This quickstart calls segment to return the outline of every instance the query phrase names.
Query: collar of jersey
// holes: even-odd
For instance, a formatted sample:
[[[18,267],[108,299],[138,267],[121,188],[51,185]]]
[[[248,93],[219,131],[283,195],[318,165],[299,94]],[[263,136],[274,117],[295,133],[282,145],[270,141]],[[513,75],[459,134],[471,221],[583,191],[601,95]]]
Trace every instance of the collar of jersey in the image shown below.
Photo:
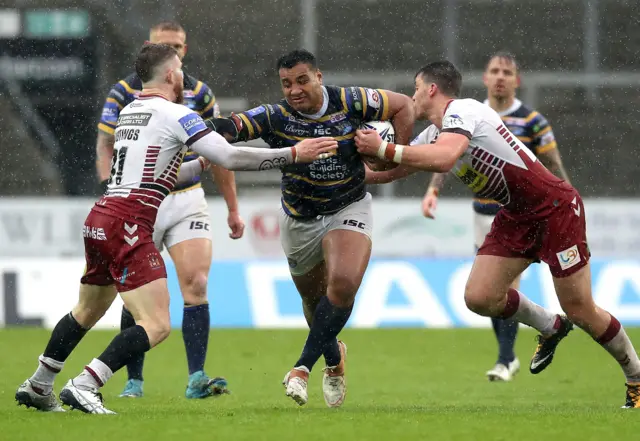
[[[320,110],[314,114],[306,114],[301,112],[297,112],[301,115],[306,118],[310,119],[315,120],[319,119],[324,116],[328,108],[329,100],[328,93],[325,86],[322,86],[323,94],[323,102],[322,106]]]
[[[503,117],[508,115],[514,112],[519,109],[522,105],[522,103],[519,99],[515,98],[513,104],[507,109],[501,112],[497,112],[499,116]],[[489,100],[485,98],[484,103],[485,105],[489,105]]]

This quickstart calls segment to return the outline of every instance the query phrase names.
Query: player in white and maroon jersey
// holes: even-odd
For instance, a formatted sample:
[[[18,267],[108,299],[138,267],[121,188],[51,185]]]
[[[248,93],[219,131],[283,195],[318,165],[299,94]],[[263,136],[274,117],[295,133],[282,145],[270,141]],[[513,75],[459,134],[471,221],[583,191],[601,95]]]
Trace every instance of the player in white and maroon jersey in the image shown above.
[[[569,183],[555,176],[538,161],[533,153],[506,128],[499,115],[487,105],[471,99],[458,99],[462,81],[460,73],[449,61],[440,61],[424,66],[416,75],[414,101],[417,118],[430,120],[440,131],[432,131],[435,140],[426,140],[427,145],[404,146],[383,142],[375,131],[359,131],[355,139],[360,152],[425,171],[453,173],[479,197],[496,200],[503,206],[478,252],[465,289],[465,300],[469,309],[482,316],[512,318],[540,331],[539,343],[530,364],[530,371],[535,374],[545,369],[551,362],[558,344],[576,324],[587,332],[620,363],[627,381],[626,407],[640,407],[640,361],[630,340],[617,319],[594,303],[591,291],[591,280],[584,208],[580,195]],[[536,304],[510,285],[531,263],[542,260],[549,265],[559,301],[568,318],[553,313]]]
[[[329,137],[305,140],[290,148],[276,149],[262,149],[232,146],[220,135],[208,128],[197,113],[178,103],[182,101],[183,81],[182,64],[174,48],[161,44],[147,44],[141,49],[136,60],[136,71],[143,83],[143,90],[139,97],[121,112],[115,132],[114,159],[107,192],[90,211],[83,228],[86,268],[80,284],[79,303],[55,326],[35,373],[18,388],[15,398],[19,403],[46,411],[63,411],[53,392],[53,381],[71,352],[86,333],[105,314],[118,292],[137,323],[118,334],[101,355],[90,362],[80,375],[68,382],[59,395],[63,403],[87,413],[102,414],[115,413],[105,408],[99,390],[114,373],[125,365],[134,357],[144,353],[164,340],[170,332],[169,299],[164,262],[153,241],[153,227],[160,204],[178,182],[186,182],[203,171],[209,160],[229,170],[265,170],[298,162],[308,162],[327,157],[338,143]],[[181,165],[182,157],[188,149],[205,157]]]

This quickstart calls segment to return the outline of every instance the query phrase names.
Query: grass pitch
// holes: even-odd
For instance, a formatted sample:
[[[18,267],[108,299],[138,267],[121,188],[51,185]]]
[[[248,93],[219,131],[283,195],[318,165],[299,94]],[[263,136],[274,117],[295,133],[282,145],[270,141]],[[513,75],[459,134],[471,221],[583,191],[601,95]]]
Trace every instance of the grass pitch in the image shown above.
[[[206,373],[227,377],[233,394],[216,399],[186,400],[184,396],[187,375],[183,344],[179,330],[146,356],[144,399],[122,399],[117,397],[125,381],[125,371],[118,372],[103,391],[107,407],[120,414],[113,416],[86,415],[76,411],[63,414],[47,414],[16,406],[14,399],[15,388],[34,371],[49,334],[42,329],[10,329],[0,331],[0,441],[101,441],[294,440],[299,441],[326,440],[424,440],[523,441],[640,439],[640,412],[619,409],[624,400],[624,378],[616,362],[581,331],[575,331],[561,344],[553,364],[537,377],[528,373],[528,362],[535,345],[533,331],[521,330],[516,348],[524,368],[511,384],[489,383],[483,374],[495,362],[496,346],[491,330],[346,330],[341,336],[350,347],[347,370],[349,393],[341,409],[326,409],[321,392],[321,363],[310,376],[309,403],[301,408],[284,395],[281,380],[298,356],[307,333],[300,331],[214,330],[211,336]],[[93,331],[79,345],[55,383],[56,392],[87,363],[101,352],[115,332]],[[630,329],[630,338],[640,345],[640,329]]]

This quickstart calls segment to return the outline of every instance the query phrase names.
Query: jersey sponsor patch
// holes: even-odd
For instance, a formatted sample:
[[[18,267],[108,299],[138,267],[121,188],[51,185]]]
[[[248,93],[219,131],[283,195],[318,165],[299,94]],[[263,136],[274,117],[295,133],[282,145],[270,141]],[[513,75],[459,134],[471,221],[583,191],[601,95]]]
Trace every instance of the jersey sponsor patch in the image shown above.
[[[190,137],[207,128],[203,120],[197,113],[191,113],[183,117],[178,120],[180,124],[187,134]]]
[[[118,119],[118,125],[121,126],[125,125],[132,126],[147,126],[151,117],[151,113],[133,113],[129,114],[121,114]]]
[[[104,105],[101,117],[102,119],[110,122],[116,120],[119,112],[118,111],[118,106],[116,103],[108,102]]]
[[[265,113],[266,110],[264,106],[262,105],[255,108],[248,110],[246,113],[248,116],[253,117],[262,113]]]
[[[381,99],[379,94],[376,90],[367,88],[366,93],[368,101],[368,105],[373,108],[375,109],[379,109],[381,104]]]
[[[544,146],[549,144],[555,141],[555,138],[553,132],[549,131],[540,138],[540,146]]]
[[[467,164],[463,164],[454,172],[457,177],[475,193],[480,192],[486,185],[488,181],[488,177],[474,169]]]
[[[562,270],[568,269],[576,265],[581,261],[581,257],[576,244],[575,245],[565,250],[557,253],[557,257],[560,264]]]

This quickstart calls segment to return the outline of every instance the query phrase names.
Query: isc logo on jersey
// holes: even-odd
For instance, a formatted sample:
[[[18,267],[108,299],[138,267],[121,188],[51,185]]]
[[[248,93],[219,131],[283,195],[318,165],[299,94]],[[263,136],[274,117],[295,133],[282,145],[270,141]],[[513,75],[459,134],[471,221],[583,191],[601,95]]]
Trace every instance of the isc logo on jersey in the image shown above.
[[[187,134],[188,136],[192,136],[201,131],[206,129],[206,125],[199,115],[195,113],[191,113],[179,119],[179,122]]]

